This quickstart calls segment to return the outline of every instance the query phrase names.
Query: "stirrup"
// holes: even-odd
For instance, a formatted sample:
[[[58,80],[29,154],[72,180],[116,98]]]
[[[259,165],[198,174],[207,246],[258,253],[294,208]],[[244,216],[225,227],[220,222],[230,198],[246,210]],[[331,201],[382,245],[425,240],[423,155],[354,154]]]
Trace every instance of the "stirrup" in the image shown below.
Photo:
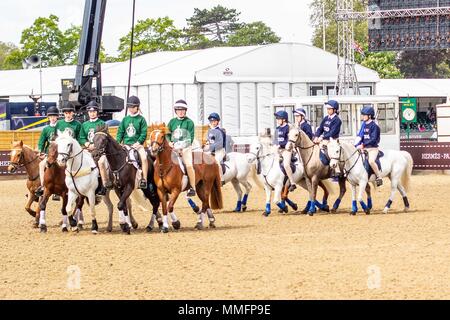
[[[383,181],[382,178],[376,178],[375,183],[376,181],[376,186],[378,187],[382,185],[383,185]]]
[[[105,187],[100,187],[102,188],[99,188],[96,194],[97,195],[101,196],[105,196],[107,191]]]
[[[112,182],[108,180],[104,185],[105,188],[108,189],[113,189],[113,184]]]
[[[146,189],[147,187],[147,181],[145,179],[141,179],[139,182],[139,188],[142,189]]]
[[[196,192],[195,191],[192,187],[188,190],[186,195],[189,197],[195,196],[196,194]]]
[[[52,200],[55,201],[60,201],[60,199],[61,199],[59,195],[55,194],[52,195]]]

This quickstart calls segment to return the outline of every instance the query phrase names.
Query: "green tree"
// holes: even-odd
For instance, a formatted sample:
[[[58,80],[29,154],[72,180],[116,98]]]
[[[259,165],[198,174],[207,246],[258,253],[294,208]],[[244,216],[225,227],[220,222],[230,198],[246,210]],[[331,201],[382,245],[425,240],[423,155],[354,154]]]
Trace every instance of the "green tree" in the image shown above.
[[[241,27],[241,23],[239,23],[239,17],[240,13],[235,9],[229,9],[220,5],[218,5],[210,9],[205,9],[201,10],[195,7],[193,16],[187,19],[188,26],[186,34],[187,38],[186,42],[190,43],[190,47],[195,47],[196,43],[198,43],[195,40],[201,39],[200,44],[210,46],[208,47],[215,46],[226,45],[228,37]],[[206,37],[209,41],[205,41]]]
[[[24,53],[19,49],[14,49],[6,56],[1,66],[1,69],[6,70],[22,69],[22,62],[25,57]]]
[[[145,20],[139,20],[135,26],[133,44],[133,57],[135,57],[147,53],[159,51],[173,51],[182,49],[181,39],[183,35],[182,31],[174,26],[173,20],[166,16],[166,17],[154,19],[149,18]],[[119,53],[118,59],[121,61],[128,59],[130,50],[131,35],[131,31],[125,36],[120,39],[120,44],[118,49]]]
[[[401,52],[400,57],[397,62],[397,65],[407,78],[450,78],[450,50],[414,50]]]
[[[0,40],[0,70],[2,66],[6,57],[10,54],[11,54],[12,51],[17,50],[17,48],[13,43],[9,43],[1,42]]]
[[[240,28],[233,34],[229,36],[227,45],[232,46],[239,46],[256,45],[260,45],[272,43],[277,43],[282,39],[277,36],[275,32],[262,21],[257,21],[249,24],[245,24]]]

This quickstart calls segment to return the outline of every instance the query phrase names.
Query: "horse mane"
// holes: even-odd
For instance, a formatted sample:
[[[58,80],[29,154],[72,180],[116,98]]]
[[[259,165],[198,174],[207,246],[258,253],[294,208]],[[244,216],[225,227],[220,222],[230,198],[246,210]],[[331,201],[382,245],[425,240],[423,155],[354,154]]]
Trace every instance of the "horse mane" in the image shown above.
[[[149,132],[151,132],[157,130],[161,131],[164,135],[170,131],[169,129],[164,122],[162,123],[151,123],[151,125],[149,127]]]
[[[22,140],[18,140],[20,141],[13,141],[12,144],[12,148],[16,148],[21,147],[22,149],[23,150],[32,152],[36,154],[39,152],[35,150],[29,146],[25,144],[24,145]]]
[[[101,125],[100,125],[96,127],[95,132],[101,132],[105,133],[109,135],[109,127],[106,123]]]

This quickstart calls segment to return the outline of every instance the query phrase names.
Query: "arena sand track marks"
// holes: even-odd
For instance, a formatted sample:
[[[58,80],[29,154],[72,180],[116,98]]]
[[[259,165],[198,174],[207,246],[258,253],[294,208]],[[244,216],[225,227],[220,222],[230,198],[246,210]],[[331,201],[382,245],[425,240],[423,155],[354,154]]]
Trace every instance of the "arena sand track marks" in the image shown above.
[[[388,183],[374,194],[375,211],[370,216],[360,213],[355,217],[347,215],[350,208],[349,189],[338,215],[319,214],[313,217],[298,215],[281,216],[274,209],[269,219],[261,216],[264,205],[264,192],[252,193],[249,202],[249,212],[242,214],[220,212],[216,215],[218,228],[213,230],[193,231],[196,218],[183,200],[179,199],[176,211],[182,223],[182,230],[178,232],[147,234],[141,229],[128,236],[120,234],[116,214],[113,234],[106,234],[106,208],[101,204],[97,214],[101,234],[93,235],[87,230],[77,234],[62,234],[57,224],[60,220],[58,202],[50,201],[48,209],[48,234],[42,234],[31,228],[32,220],[24,210],[25,181],[1,181],[2,191],[0,206],[0,298],[5,299],[215,299],[369,299],[409,299],[450,298],[450,216],[449,212],[450,176],[413,176],[410,198],[412,212],[402,213],[402,200],[397,194],[392,213],[384,216],[381,211],[388,197]],[[225,211],[234,208],[235,195],[230,186],[225,186],[225,199],[234,199],[225,205]],[[75,288],[69,271],[80,269],[80,290]],[[148,222],[148,214],[140,211],[135,214],[141,228]],[[293,197],[301,208],[305,203],[306,193],[300,190]]]

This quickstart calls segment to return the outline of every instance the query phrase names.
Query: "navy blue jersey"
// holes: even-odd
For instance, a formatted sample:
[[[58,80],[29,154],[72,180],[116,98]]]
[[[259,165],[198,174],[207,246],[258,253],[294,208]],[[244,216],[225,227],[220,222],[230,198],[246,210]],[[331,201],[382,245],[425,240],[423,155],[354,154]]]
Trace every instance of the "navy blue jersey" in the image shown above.
[[[342,122],[340,118],[336,115],[332,118],[331,119],[328,115],[323,119],[319,127],[316,132],[316,137],[320,137],[323,133],[323,139],[325,140],[329,140],[330,138],[337,139],[339,138],[339,135],[341,127]]]
[[[284,149],[289,139],[288,135],[289,133],[290,128],[287,124],[283,126],[278,126],[276,129],[276,133],[275,138],[276,136],[276,141],[274,141],[274,144],[281,146],[279,147]]]
[[[301,123],[299,129],[303,131],[312,141],[313,138],[313,132],[310,124],[306,121],[305,121]]]
[[[216,127],[214,128],[210,128],[208,131],[209,150],[212,152],[222,149],[226,147],[226,136],[222,129],[218,128],[220,127]]]
[[[365,123],[363,129],[363,134],[361,143],[363,144],[365,148],[376,148],[379,146],[380,138],[380,129],[378,125],[373,121],[369,122],[371,123]]]

